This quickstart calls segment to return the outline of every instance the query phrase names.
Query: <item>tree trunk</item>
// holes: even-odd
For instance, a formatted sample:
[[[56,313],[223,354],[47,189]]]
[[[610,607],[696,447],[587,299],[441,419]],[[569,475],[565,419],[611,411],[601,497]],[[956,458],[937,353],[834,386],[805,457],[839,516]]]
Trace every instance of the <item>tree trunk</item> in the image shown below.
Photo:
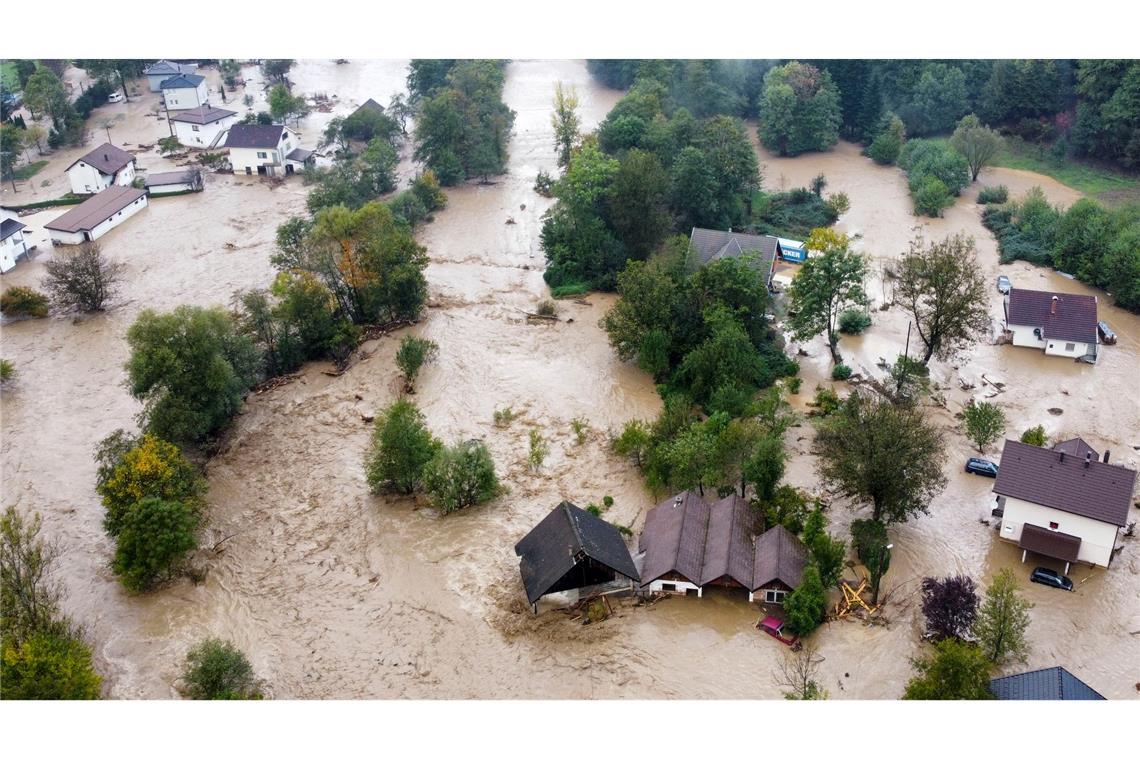
[[[928,365],[929,362],[932,357],[934,352],[934,348],[933,344],[930,346],[928,346],[922,362],[924,365]]]
[[[837,348],[838,338],[835,334],[829,331],[828,336],[829,349],[832,355],[833,363],[837,365],[842,363],[842,358]]]

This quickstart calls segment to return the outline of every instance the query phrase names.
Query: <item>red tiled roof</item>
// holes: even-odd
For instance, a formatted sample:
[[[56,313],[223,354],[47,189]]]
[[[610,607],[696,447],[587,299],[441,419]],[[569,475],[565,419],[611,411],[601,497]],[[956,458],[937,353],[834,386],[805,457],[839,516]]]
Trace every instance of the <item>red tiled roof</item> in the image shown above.
[[[1042,338],[1090,343],[1096,343],[1097,327],[1097,298],[1093,296],[1012,288],[1009,295],[1007,324],[1042,328]]]

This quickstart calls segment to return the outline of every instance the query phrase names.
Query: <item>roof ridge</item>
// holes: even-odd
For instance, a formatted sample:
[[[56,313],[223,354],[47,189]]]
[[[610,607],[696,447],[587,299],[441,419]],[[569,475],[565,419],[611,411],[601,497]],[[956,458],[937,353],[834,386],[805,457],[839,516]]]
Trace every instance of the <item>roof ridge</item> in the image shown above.
[[[585,550],[585,545],[577,521],[577,515],[570,510],[570,502],[564,499],[560,505],[570,524],[577,545],[580,550]]]

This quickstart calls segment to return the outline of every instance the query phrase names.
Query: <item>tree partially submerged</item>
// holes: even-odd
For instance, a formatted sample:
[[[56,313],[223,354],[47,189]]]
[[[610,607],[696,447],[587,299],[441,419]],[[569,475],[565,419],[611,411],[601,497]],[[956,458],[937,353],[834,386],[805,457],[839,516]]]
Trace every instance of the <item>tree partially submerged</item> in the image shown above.
[[[1002,147],[1003,141],[1000,135],[994,130],[983,124],[975,114],[967,114],[958,123],[950,141],[951,146],[965,157],[968,163],[972,181],[976,181],[981,170],[992,162]]]
[[[558,166],[565,166],[569,164],[572,151],[578,141],[580,121],[577,111],[579,104],[579,100],[576,88],[572,85],[565,88],[560,80],[556,83],[551,122],[554,133],[555,145],[558,155]]]
[[[1005,414],[998,405],[987,402],[976,402],[972,400],[963,411],[967,437],[977,446],[979,452],[983,452],[985,446],[995,441],[1003,434],[1006,425]]]
[[[190,650],[187,655],[182,675],[182,694],[189,699],[202,700],[228,700],[261,699],[260,683],[245,655],[234,644],[215,638],[208,638]]]
[[[963,638],[969,635],[977,615],[978,599],[973,580],[967,576],[960,575],[943,578],[925,577],[922,582],[922,609],[926,623],[926,634],[937,640],[948,638]]]
[[[992,662],[999,665],[1009,661],[1025,662],[1030,648],[1025,636],[1030,620],[1028,611],[1035,605],[1020,596],[1017,582],[1013,573],[1008,568],[1000,571],[986,590],[985,598],[973,627],[973,632],[985,656]]]
[[[414,392],[414,384],[420,370],[424,363],[431,361],[438,355],[438,345],[434,341],[409,335],[405,335],[402,339],[395,357],[396,363],[402,374],[406,391],[410,393]]]
[[[482,503],[498,495],[501,489],[490,453],[483,441],[472,440],[441,448],[427,465],[423,474],[424,487],[435,505],[445,513]]]
[[[818,666],[824,659],[819,653],[818,646],[810,642],[805,644],[797,651],[786,651],[773,674],[776,685],[784,688],[783,695],[786,700],[826,700],[829,692],[818,683]]]
[[[398,399],[385,409],[375,422],[371,446],[366,456],[365,464],[366,476],[370,489],[375,493],[389,490],[405,494],[412,494],[423,479],[425,468],[442,446],[431,434],[427,427],[423,414],[408,399]]]
[[[986,700],[995,698],[988,688],[990,677],[990,663],[977,646],[954,638],[949,638],[935,644],[933,653],[912,661],[916,674],[907,684],[903,699],[910,700]]]
[[[849,306],[856,305],[866,307],[869,301],[862,287],[867,267],[865,257],[849,249],[848,236],[826,228],[813,230],[805,246],[814,253],[803,265],[788,292],[790,311],[789,325],[794,336],[800,340],[807,340],[821,333],[825,334],[835,364],[842,362],[838,349],[837,321],[841,312]]]

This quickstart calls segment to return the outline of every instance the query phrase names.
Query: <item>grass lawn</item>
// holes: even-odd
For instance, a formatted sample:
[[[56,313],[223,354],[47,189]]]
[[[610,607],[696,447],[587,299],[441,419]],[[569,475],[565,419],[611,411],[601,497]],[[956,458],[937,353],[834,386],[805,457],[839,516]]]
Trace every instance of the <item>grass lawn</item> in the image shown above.
[[[0,81],[5,92],[15,92],[19,90],[19,81],[15,63],[12,61],[5,61],[0,68]]]
[[[20,181],[29,179],[39,172],[49,162],[46,160],[40,160],[20,167],[14,170],[13,173],[16,180]]]

